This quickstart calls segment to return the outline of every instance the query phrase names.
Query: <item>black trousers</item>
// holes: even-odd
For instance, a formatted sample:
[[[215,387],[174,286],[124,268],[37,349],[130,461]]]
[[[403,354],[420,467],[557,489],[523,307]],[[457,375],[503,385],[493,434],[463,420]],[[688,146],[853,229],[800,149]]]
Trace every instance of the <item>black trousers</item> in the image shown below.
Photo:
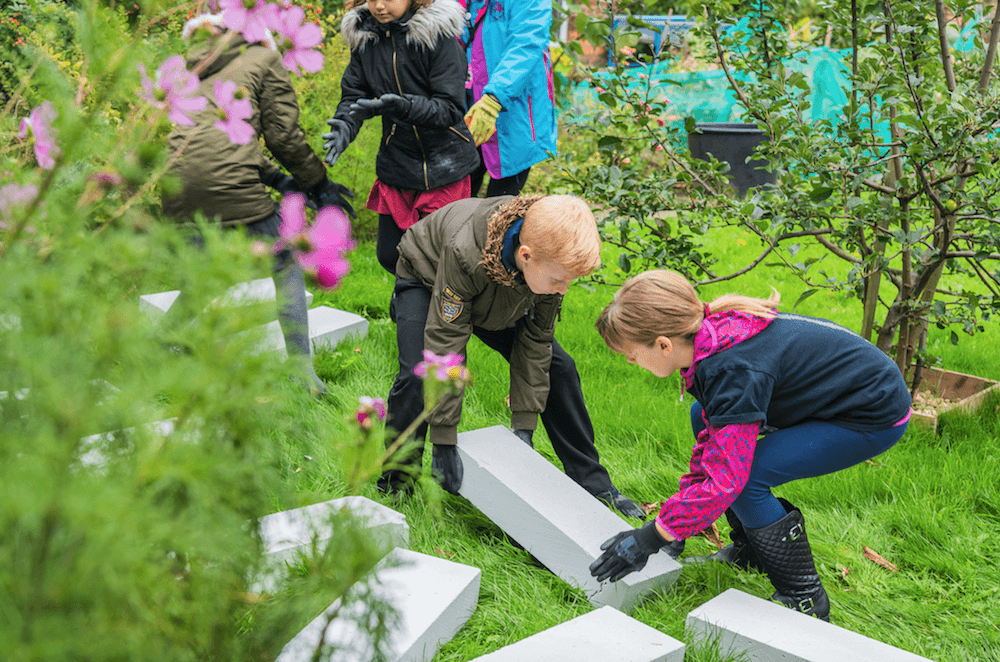
[[[608,472],[601,464],[595,444],[594,430],[584,401],[580,379],[574,359],[554,340],[550,372],[550,390],[541,420],[567,475],[592,495],[613,487]],[[423,387],[421,379],[413,374],[413,368],[423,359],[424,333],[431,293],[418,280],[397,278],[390,312],[397,325],[399,372],[389,393],[387,425],[398,433],[406,429],[419,415],[423,408]],[[473,334],[509,361],[519,327],[491,331],[474,326]],[[426,437],[426,424],[415,435],[418,440]]]
[[[504,195],[510,195],[515,196],[519,194],[526,182],[531,169],[530,167],[520,172],[500,179],[491,179],[487,186],[486,197],[489,198]],[[487,173],[487,168],[482,158],[482,149],[480,146],[479,150],[480,158],[480,165],[471,175],[471,197],[477,197],[482,186],[483,181]]]

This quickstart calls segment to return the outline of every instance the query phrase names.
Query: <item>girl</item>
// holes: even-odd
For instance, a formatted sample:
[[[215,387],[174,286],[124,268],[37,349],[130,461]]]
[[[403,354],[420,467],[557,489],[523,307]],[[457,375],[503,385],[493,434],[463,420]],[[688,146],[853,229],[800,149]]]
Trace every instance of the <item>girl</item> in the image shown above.
[[[332,130],[324,135],[327,163],[332,164],[359,132],[363,120],[382,115],[382,139],[376,161],[376,178],[366,206],[380,215],[376,254],[381,265],[394,275],[399,241],[406,229],[428,214],[453,201],[471,196],[470,175],[480,163],[477,149],[463,119],[467,63],[457,36],[463,32],[464,12],[456,0],[354,0],[341,23],[341,33],[352,54],[341,83],[342,95],[333,119],[327,120]]]
[[[670,544],[672,557],[681,554],[683,540],[706,528],[725,511],[732,528],[733,543],[710,558],[765,571],[776,590],[771,600],[829,621],[829,600],[815,568],[801,513],[793,504],[773,496],[770,488],[798,479],[823,475],[853,466],[887,450],[901,438],[909,421],[911,400],[902,376],[890,358],[856,334],[827,320],[777,313],[778,293],[765,300],[727,294],[708,304],[701,302],[690,283],[678,274],[660,270],[629,278],[595,323],[608,347],[661,378],[680,370],[686,390],[697,398],[690,414],[696,439],[689,470],[680,480],[680,490],[665,502],[657,518],[640,529],[623,532],[601,545],[605,553],[590,566],[593,576],[614,581],[644,566],[649,555]]]

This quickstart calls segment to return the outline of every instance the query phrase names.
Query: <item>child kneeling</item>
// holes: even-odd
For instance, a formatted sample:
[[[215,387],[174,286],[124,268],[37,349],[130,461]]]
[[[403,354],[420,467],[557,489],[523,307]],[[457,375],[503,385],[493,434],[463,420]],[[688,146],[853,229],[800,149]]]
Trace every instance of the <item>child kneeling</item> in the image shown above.
[[[412,373],[426,350],[438,355],[453,353],[465,356],[467,344],[473,334],[509,361],[511,425],[517,436],[530,446],[539,415],[567,475],[597,498],[629,517],[643,518],[645,514],[635,502],[619,493],[601,463],[575,363],[553,336],[563,297],[572,281],[599,267],[601,242],[594,218],[585,201],[571,196],[503,197],[482,199],[473,198],[448,204],[408,230],[400,242],[391,314],[398,327],[399,371],[388,398],[388,427],[398,434],[418,417],[424,406],[421,380]],[[421,449],[426,437],[433,445],[432,470],[446,491],[457,494],[462,482],[462,466],[456,448],[463,393],[443,397],[415,436]],[[419,453],[396,458],[378,482],[383,492],[408,488],[421,463]]]

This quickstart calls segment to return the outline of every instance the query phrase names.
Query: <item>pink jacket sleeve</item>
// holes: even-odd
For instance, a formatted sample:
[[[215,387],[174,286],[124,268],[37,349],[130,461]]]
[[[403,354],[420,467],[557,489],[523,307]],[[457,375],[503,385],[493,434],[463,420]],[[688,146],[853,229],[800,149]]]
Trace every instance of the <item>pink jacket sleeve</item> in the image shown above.
[[[760,428],[760,421],[751,423],[729,425],[719,428],[710,424],[700,433],[693,449],[689,472],[679,480],[679,491],[664,503],[657,518],[659,525],[677,539],[687,539],[709,526],[733,503],[745,486],[749,477],[754,452]]]

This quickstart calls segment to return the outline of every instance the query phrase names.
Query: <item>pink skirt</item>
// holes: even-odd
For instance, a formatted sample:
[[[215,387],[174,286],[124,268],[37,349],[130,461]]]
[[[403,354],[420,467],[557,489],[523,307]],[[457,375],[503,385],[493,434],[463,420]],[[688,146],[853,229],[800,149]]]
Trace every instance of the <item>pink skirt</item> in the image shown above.
[[[471,196],[471,180],[469,176],[450,185],[427,191],[417,191],[393,188],[376,179],[366,202],[366,208],[381,214],[389,214],[400,229],[406,230],[424,217],[448,204]]]

